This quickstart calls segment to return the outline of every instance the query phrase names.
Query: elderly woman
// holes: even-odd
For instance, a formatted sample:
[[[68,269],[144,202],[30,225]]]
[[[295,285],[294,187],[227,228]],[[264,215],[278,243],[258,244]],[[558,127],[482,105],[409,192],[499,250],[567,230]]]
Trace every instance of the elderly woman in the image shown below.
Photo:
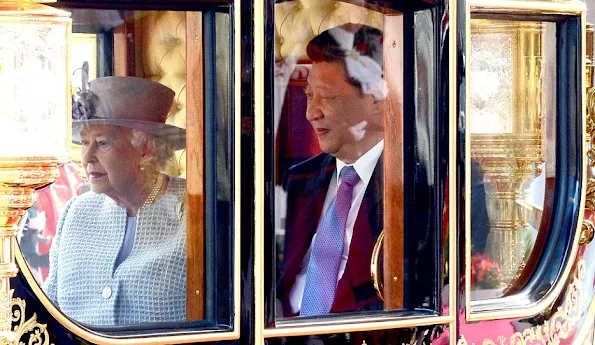
[[[184,198],[186,181],[160,173],[175,150],[183,148],[185,143],[184,129],[164,124],[172,103],[175,92],[160,84],[146,79],[129,77],[106,77],[91,81],[88,89],[81,94],[80,102],[74,106],[73,141],[82,145],[82,164],[92,190],[70,200],[60,220],[50,253],[50,274],[44,285],[47,295],[65,314],[79,322],[94,325],[114,325],[147,322],[181,321],[186,319],[186,263]]]

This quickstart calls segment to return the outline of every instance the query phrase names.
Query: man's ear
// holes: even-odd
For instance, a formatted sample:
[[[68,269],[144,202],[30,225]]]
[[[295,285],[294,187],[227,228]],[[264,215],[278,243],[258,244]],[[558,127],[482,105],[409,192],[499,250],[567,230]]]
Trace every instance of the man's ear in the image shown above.
[[[374,113],[377,114],[382,114],[383,107],[385,102],[386,98],[381,99],[377,99],[373,97],[373,103]]]
[[[386,98],[381,99],[377,99],[373,97],[373,103],[378,105],[381,106],[385,99]]]

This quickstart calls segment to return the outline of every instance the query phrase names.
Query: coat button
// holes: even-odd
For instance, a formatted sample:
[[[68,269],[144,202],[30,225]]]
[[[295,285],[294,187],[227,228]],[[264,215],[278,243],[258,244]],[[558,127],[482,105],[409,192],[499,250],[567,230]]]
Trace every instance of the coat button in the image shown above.
[[[107,286],[102,290],[102,297],[105,299],[109,299],[111,296],[112,295],[112,291],[111,287]]]

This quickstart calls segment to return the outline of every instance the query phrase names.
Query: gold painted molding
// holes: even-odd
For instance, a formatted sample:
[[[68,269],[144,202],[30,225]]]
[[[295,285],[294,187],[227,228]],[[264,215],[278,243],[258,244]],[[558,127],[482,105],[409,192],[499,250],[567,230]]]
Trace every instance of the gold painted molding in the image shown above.
[[[588,135],[586,139],[590,142],[589,148],[587,154],[588,159],[591,167],[595,167],[595,147],[594,143],[595,135],[595,87],[591,87],[587,92],[587,112],[586,121],[587,133]]]
[[[503,336],[499,336],[497,340],[485,339],[481,342],[481,345],[527,345],[531,344],[554,345],[558,345],[572,334],[585,306],[589,304],[588,296],[584,295],[584,280],[586,272],[586,266],[585,262],[582,258],[578,263],[572,283],[570,284],[563,304],[557,308],[556,312],[542,325],[534,326],[526,329],[522,332],[517,332],[513,334],[507,339]],[[456,345],[480,345],[475,343],[469,344],[465,338],[461,336]]]
[[[16,345],[25,344],[24,337],[28,340],[27,344],[44,345],[54,345],[49,343],[49,335],[47,329],[47,325],[38,323],[35,314],[27,320],[25,320],[25,316],[26,302],[20,298],[12,298],[14,290],[10,290],[9,297],[11,299],[9,313],[13,325],[11,333],[0,335],[0,345]]]

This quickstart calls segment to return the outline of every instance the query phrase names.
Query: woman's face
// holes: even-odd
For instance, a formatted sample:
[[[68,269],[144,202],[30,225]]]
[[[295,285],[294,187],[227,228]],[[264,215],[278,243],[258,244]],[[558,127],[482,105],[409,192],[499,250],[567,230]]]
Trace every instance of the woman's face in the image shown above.
[[[122,127],[107,125],[91,125],[81,129],[82,157],[82,163],[87,175],[92,192],[105,194],[113,199],[125,199],[139,188],[140,167],[143,156],[142,150],[132,145],[130,131]]]

